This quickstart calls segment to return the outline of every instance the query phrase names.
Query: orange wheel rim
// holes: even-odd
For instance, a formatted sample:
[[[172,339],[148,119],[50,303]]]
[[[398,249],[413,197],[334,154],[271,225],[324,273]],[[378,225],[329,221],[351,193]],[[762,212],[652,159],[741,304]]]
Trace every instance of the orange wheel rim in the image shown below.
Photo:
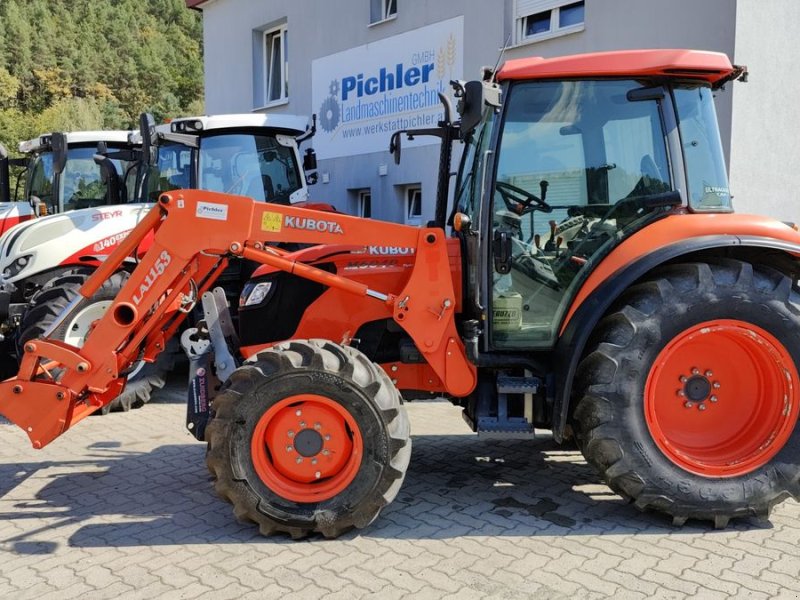
[[[363,454],[363,442],[360,431],[352,415],[338,402],[322,396],[311,394],[302,394],[284,398],[263,414],[256,425],[251,440],[251,453],[256,472],[263,482],[276,494],[290,501],[308,503],[325,501],[342,492],[354,479],[360,467]]]
[[[644,406],[647,425],[657,446],[674,463],[690,472],[707,477],[733,477],[743,475],[767,464],[789,440],[798,418],[798,373],[791,356],[782,344],[770,333],[752,324],[736,320],[715,320],[698,324],[677,335],[658,355],[645,385]]]

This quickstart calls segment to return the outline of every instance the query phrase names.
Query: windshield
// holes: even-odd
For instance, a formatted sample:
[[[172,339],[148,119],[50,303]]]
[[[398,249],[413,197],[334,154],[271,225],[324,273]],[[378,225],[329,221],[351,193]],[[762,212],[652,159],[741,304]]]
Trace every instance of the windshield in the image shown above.
[[[297,163],[293,146],[282,146],[274,136],[242,134],[225,134],[202,138],[199,163],[199,187],[206,190],[243,195],[265,202],[289,204],[291,194],[302,188],[299,165]]]
[[[732,212],[732,205],[723,153],[717,122],[712,91],[706,86],[683,86],[674,88],[674,94],[688,182],[690,208],[696,211]]]
[[[117,179],[110,182],[103,182],[100,165],[96,164],[93,157],[97,152],[96,147],[69,148],[65,169],[60,176],[61,200],[61,206],[64,211],[119,203],[127,201],[124,185],[125,176],[130,168],[134,166],[134,162],[122,161],[115,159],[111,160],[116,172]]]
[[[56,199],[53,195],[53,157],[51,152],[45,152],[35,158],[31,173],[28,196],[38,196],[47,206],[48,213],[53,213],[110,204],[116,204],[127,200],[127,192],[125,186],[125,175],[135,163],[126,161],[112,160],[118,179],[110,184],[103,181],[100,167],[92,159],[97,151],[94,147],[69,148],[64,170],[60,176],[60,191]]]

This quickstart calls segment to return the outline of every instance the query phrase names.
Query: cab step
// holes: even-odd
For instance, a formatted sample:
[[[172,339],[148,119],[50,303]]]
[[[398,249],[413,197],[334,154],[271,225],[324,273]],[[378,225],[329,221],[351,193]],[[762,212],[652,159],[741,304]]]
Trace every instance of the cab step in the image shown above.
[[[497,416],[478,416],[477,423],[471,423],[465,413],[465,418],[481,439],[531,439],[535,437],[533,423],[533,395],[537,393],[542,384],[541,379],[532,376],[526,377],[499,375],[496,380],[497,398]],[[508,398],[509,394],[525,395],[525,416],[508,416]]]
[[[541,385],[541,379],[534,377],[517,377],[505,375],[501,375],[497,377],[497,390],[499,394],[535,394]]]

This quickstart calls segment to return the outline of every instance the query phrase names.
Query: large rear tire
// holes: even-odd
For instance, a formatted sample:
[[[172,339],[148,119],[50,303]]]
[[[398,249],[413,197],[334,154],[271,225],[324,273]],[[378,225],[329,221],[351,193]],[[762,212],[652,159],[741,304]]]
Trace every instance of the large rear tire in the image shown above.
[[[17,340],[20,357],[26,341],[40,337],[50,326],[69,303],[79,295],[79,290],[91,273],[81,269],[53,279],[32,299],[32,305],[23,316]],[[100,412],[105,415],[110,410],[128,410],[141,407],[150,400],[152,392],[163,387],[176,358],[169,347],[152,363],[138,363],[129,375],[124,391]],[[82,346],[92,324],[104,314],[129,277],[129,273],[121,271],[112,275],[91,298],[82,302],[73,313],[71,318],[53,333],[54,338],[70,343],[78,347]]]
[[[298,539],[316,531],[332,539],[351,529],[367,527],[399,492],[410,459],[411,443],[408,418],[398,392],[385,373],[358,350],[321,340],[287,342],[259,354],[256,359],[233,372],[226,389],[212,401],[214,416],[206,431],[208,468],[214,478],[216,493],[232,504],[237,519],[257,523],[263,536],[281,532]]]
[[[797,424],[800,407],[800,379],[797,367],[800,356],[800,297],[788,277],[774,270],[734,260],[721,260],[711,263],[677,264],[658,270],[652,278],[631,288],[599,325],[589,351],[578,368],[573,424],[579,444],[587,461],[598,469],[612,489],[642,508],[668,513],[678,525],[691,518],[711,520],[717,528],[726,526],[730,518],[752,516],[767,518],[775,505],[787,497],[800,498],[800,428]]]

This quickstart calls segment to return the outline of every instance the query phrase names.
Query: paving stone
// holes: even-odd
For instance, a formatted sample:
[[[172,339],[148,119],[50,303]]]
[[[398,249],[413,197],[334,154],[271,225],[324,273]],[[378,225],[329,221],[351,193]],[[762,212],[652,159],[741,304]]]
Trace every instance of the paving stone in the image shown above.
[[[17,600],[126,599],[301,599],[416,598],[585,600],[612,596],[616,600],[714,598],[800,598],[800,504],[791,500],[775,507],[770,526],[744,520],[719,533],[701,523],[673,529],[664,518],[634,510],[606,487],[576,451],[557,448],[548,436],[525,442],[481,440],[468,433],[457,408],[442,402],[408,403],[414,437],[412,465],[397,500],[369,527],[331,541],[315,537],[296,543],[284,536],[264,540],[252,526],[235,522],[230,505],[214,496],[203,459],[204,446],[183,433],[182,377],[141,410],[88,419],[43,451],[33,451],[15,427],[0,423],[0,548],[3,554],[0,597]]]

